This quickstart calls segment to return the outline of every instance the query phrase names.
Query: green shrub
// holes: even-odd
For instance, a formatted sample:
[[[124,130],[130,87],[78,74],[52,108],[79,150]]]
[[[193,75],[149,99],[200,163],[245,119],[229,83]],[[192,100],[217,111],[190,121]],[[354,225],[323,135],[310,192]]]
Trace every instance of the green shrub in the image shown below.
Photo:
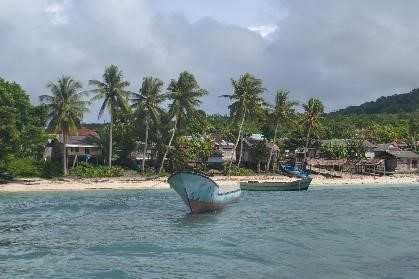
[[[115,177],[122,176],[124,171],[124,169],[120,167],[114,167],[116,166],[111,167],[100,165],[94,165],[86,163],[80,163],[80,164],[70,170],[70,175],[73,176],[81,178],[90,178],[111,177]]]
[[[250,176],[255,174],[253,170],[246,168],[241,168],[234,165],[232,165],[229,169],[229,167],[227,164],[224,169],[224,173],[227,175],[236,176]]]
[[[52,178],[59,177],[63,176],[63,167],[61,163],[56,161],[47,160],[40,163],[40,176],[44,178]]]
[[[13,157],[8,157],[5,164],[5,172],[15,177],[39,177],[40,175],[40,169],[38,164],[34,161],[30,159],[20,159]]]

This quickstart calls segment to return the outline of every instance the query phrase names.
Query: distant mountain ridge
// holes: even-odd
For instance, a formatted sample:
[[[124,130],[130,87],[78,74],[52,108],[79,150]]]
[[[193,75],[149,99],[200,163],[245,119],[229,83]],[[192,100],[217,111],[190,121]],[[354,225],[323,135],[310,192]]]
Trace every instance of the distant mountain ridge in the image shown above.
[[[397,94],[389,96],[385,96],[381,97],[374,101],[366,102],[358,106],[350,106],[340,110],[331,113],[331,115],[341,115],[358,114],[362,114],[397,113],[404,113],[413,112],[419,109],[419,88],[413,90],[409,93],[401,94]]]

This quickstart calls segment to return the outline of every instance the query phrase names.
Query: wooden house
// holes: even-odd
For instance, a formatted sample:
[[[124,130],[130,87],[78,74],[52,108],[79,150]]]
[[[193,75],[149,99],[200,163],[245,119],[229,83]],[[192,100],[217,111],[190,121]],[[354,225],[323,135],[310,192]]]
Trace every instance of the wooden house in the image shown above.
[[[213,153],[208,159],[208,165],[211,167],[215,168],[219,168],[223,166],[223,164],[227,163],[228,162],[235,161],[236,157],[236,151],[235,144],[233,143],[222,140],[219,141],[214,143],[214,149]]]
[[[279,156],[280,151],[278,146],[266,140],[263,135],[259,134],[252,134],[251,136],[247,137],[242,140],[242,160],[241,162],[245,165],[249,167],[257,167],[258,171],[262,165],[266,170],[266,164],[271,151],[272,149],[272,155],[270,168],[275,170],[277,167],[277,163]],[[263,150],[255,151],[259,144],[263,144]],[[239,152],[237,152],[237,156],[239,156]],[[257,154],[261,152],[263,154]]]
[[[380,159],[384,160],[384,163],[386,172],[395,173],[418,173],[419,171],[418,165],[419,159],[419,154],[412,151],[406,150],[402,150],[398,147],[392,144],[388,145],[381,145],[374,149],[374,159]]]
[[[98,158],[101,154],[101,148],[97,145],[93,139],[99,137],[95,131],[86,129],[80,129],[76,135],[70,135],[65,147],[63,143],[63,135],[54,135],[47,145],[45,155],[45,159],[49,159],[53,160],[62,161],[64,148],[66,148],[67,154],[68,166],[74,165],[80,161],[93,162],[97,162]]]

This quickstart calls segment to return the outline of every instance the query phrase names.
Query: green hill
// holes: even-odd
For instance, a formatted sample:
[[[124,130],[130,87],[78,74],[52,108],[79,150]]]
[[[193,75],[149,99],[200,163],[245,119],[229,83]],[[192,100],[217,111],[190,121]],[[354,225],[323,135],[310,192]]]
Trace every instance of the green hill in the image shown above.
[[[404,113],[413,112],[419,110],[419,88],[413,90],[409,93],[401,94],[397,94],[389,96],[384,96],[379,98],[375,101],[366,102],[358,106],[350,106],[332,113],[330,115],[339,115],[362,114],[369,114],[392,113]]]

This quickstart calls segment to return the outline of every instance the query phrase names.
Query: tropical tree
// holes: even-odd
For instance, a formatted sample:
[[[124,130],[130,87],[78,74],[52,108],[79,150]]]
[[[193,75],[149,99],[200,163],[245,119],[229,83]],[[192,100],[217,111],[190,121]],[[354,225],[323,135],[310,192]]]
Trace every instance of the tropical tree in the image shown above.
[[[82,87],[81,83],[68,76],[63,76],[55,82],[49,82],[46,87],[51,91],[51,95],[44,95],[40,96],[40,101],[46,105],[48,109],[48,117],[49,121],[48,125],[48,129],[52,131],[60,131],[62,135],[64,147],[63,156],[63,165],[64,175],[67,175],[68,170],[67,163],[67,157],[66,146],[70,133],[77,132],[84,113],[88,112],[88,102],[84,100],[84,92],[81,92]]]
[[[236,121],[240,121],[239,128],[239,132],[237,137],[235,146],[237,147],[240,141],[242,133],[243,127],[246,117],[248,117],[252,114],[258,114],[262,109],[264,104],[262,96],[265,90],[262,84],[262,80],[255,77],[248,73],[246,73],[237,80],[231,79],[233,90],[233,94],[229,95],[224,95],[221,97],[226,97],[233,103],[229,106],[230,114]],[[242,155],[242,146],[241,144],[239,159],[237,165],[240,166]],[[230,161],[229,170],[231,167],[232,161]]]
[[[412,117],[411,116],[408,123],[410,140],[411,140],[411,144],[415,152],[417,151],[417,143],[416,145],[418,135],[419,133],[419,124],[417,118],[418,120],[419,113],[416,113],[416,116],[414,113]]]
[[[295,107],[298,103],[294,101],[290,101],[288,97],[289,91],[283,89],[279,89],[276,94],[275,100],[275,104],[273,107],[272,116],[275,122],[275,129],[274,133],[273,142],[275,145],[278,130],[280,123],[286,123],[290,121],[292,116],[295,111]],[[269,171],[273,153],[274,149],[274,145],[273,144],[268,158],[266,170]]]
[[[185,71],[180,74],[178,80],[171,80],[168,89],[169,94],[167,96],[171,102],[169,106],[169,115],[171,119],[174,119],[174,124],[168,146],[163,156],[159,172],[161,173],[169,150],[173,141],[173,139],[177,130],[185,130],[187,122],[192,120],[196,113],[201,102],[200,98],[207,94],[207,90],[200,88],[195,78],[191,73]]]
[[[128,102],[127,102],[130,92],[125,89],[130,85],[128,81],[124,80],[124,76],[122,71],[115,65],[111,65],[106,67],[103,76],[103,81],[95,80],[90,80],[89,85],[97,87],[94,89],[88,91],[95,94],[97,94],[90,100],[94,101],[103,100],[103,102],[99,111],[99,119],[107,108],[110,114],[109,137],[109,146],[108,163],[110,167],[112,164],[112,157],[113,143],[112,132],[114,117],[117,111],[128,111]]]
[[[47,135],[45,132],[45,128],[47,112],[45,106],[32,106],[29,96],[19,84],[5,80],[0,77],[0,165],[5,165],[5,158],[10,157],[30,159],[40,159],[44,151],[44,145],[47,139]]]
[[[163,111],[161,107],[161,103],[166,99],[165,95],[161,94],[163,83],[160,79],[152,77],[144,77],[139,93],[133,93],[132,106],[136,111],[140,119],[144,119],[145,123],[145,140],[141,170],[144,174],[145,168],[145,159],[148,146],[149,131],[150,123],[156,124],[160,121],[160,117]]]
[[[324,107],[322,103],[319,99],[315,98],[310,98],[307,103],[308,104],[303,104],[304,111],[304,123],[306,130],[307,134],[306,138],[305,151],[304,156],[306,157],[308,149],[310,138],[310,137],[312,130],[318,126],[321,115],[324,111]]]

